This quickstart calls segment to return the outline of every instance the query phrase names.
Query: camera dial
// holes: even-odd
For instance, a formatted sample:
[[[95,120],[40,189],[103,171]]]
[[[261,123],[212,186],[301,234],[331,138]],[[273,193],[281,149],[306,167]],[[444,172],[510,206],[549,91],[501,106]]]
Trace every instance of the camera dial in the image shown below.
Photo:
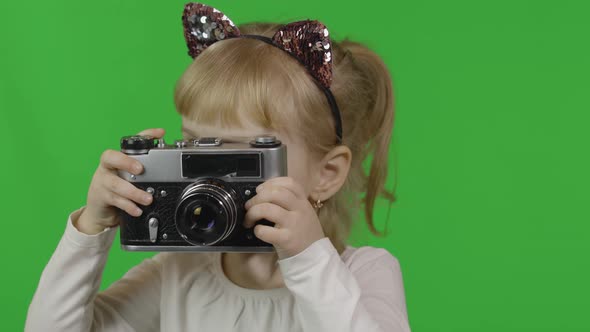
[[[250,145],[253,147],[258,148],[268,148],[277,147],[281,145],[281,141],[277,140],[275,136],[265,135],[261,136],[257,136],[253,141],[250,141]]]
[[[121,138],[120,143],[121,151],[126,154],[132,154],[130,155],[141,154],[147,154],[150,149],[154,148],[154,137],[147,135],[134,135],[130,136],[125,136]]]

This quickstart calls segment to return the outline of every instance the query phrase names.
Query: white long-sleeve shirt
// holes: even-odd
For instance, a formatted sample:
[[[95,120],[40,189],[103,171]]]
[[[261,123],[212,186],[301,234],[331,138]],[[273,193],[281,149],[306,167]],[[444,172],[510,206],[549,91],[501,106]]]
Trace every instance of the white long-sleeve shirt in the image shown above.
[[[64,234],[43,273],[29,309],[24,331],[139,331],[292,331],[319,332],[324,331],[353,332],[410,331],[407,315],[402,277],[398,260],[386,250],[372,247],[348,247],[340,256],[327,237],[319,240],[297,255],[278,261],[286,287],[262,290],[243,288],[230,281],[223,272],[220,253],[163,252],[143,261],[104,291],[99,292],[100,282],[109,251],[118,227],[109,228],[96,235],[89,235],[79,232],[71,223],[81,214],[82,208],[73,212],[69,216]]]

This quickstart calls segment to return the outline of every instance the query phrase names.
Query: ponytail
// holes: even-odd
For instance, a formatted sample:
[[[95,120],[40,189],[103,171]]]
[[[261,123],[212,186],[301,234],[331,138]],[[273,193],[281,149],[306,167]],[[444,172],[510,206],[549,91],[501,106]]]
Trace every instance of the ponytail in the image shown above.
[[[363,113],[361,118],[365,125],[361,126],[362,130],[349,139],[359,139],[365,143],[364,150],[360,154],[363,160],[372,155],[368,177],[361,168],[364,188],[358,188],[366,193],[362,201],[364,208],[364,213],[369,230],[376,235],[381,235],[374,226],[373,211],[376,199],[380,195],[387,199],[391,204],[396,201],[394,191],[389,192],[384,187],[388,171],[388,153],[394,122],[394,99],[392,83],[388,68],[378,55],[360,43],[345,40],[339,44],[350,56],[352,65],[364,86],[363,92],[366,102],[364,110],[356,110]]]

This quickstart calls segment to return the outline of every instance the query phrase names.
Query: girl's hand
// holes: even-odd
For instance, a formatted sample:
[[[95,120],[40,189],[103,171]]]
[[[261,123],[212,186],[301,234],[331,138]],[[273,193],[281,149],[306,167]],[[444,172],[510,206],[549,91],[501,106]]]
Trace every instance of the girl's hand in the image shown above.
[[[304,250],[316,241],[325,237],[318,217],[315,210],[309,201],[303,187],[290,177],[279,177],[268,180],[256,188],[257,195],[246,202],[245,207],[247,211],[243,225],[248,228],[253,226],[261,218],[275,223],[274,227],[259,224],[255,226],[254,233],[258,238],[266,242],[273,244],[280,259],[296,255]]]
[[[133,216],[139,216],[143,213],[134,202],[147,206],[152,203],[152,195],[136,187],[118,176],[117,170],[123,170],[136,175],[143,172],[143,165],[135,159],[119,151],[107,150],[102,153],[99,165],[94,175],[88,191],[86,206],[77,220],[73,221],[75,227],[81,232],[91,235],[102,232],[107,227],[112,227],[119,224],[118,208]],[[160,139],[165,133],[164,129],[149,129],[141,132],[137,135],[149,135]]]

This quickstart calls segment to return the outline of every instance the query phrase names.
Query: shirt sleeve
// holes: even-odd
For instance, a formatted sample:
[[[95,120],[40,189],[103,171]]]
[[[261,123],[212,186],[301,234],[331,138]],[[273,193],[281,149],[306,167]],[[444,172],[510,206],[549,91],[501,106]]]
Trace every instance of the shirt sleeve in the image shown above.
[[[410,331],[407,315],[401,270],[398,260],[384,249],[371,248],[360,253],[354,259],[350,269],[341,258],[329,239],[326,237],[315,242],[301,253],[279,261],[285,283],[296,299],[296,309],[304,331],[333,331],[360,332],[370,331],[379,332],[384,331],[406,332]]]
[[[96,235],[87,235],[77,230],[73,225],[72,221],[77,219],[85,207],[70,213],[65,231],[57,247],[43,272],[29,308],[25,324],[25,332],[40,331],[154,331],[159,330],[160,284],[161,286],[159,262],[155,259],[147,259],[127,272],[124,276],[102,292],[98,293],[106,260],[118,227],[108,228]]]

